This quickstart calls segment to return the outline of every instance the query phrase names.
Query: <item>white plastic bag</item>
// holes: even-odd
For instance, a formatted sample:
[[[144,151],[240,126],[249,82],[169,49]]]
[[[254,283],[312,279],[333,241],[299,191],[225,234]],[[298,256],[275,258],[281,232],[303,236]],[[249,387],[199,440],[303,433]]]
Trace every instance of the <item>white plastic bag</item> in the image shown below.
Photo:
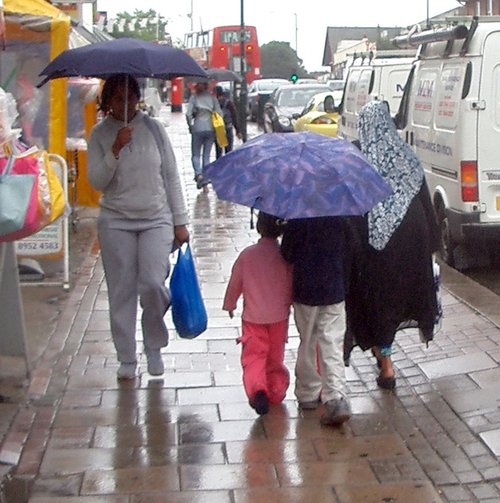
[[[12,136],[12,127],[18,115],[17,110],[16,102],[11,93],[6,93],[0,86],[0,143],[4,143],[10,141]]]

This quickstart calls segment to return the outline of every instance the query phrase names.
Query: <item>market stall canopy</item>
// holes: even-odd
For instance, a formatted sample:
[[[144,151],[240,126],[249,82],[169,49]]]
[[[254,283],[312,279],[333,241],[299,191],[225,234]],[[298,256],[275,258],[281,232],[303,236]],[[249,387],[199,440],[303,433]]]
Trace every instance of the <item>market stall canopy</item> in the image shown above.
[[[23,131],[23,139],[30,144],[36,144],[60,155],[65,155],[66,120],[66,80],[55,81],[46,89],[37,91],[36,86],[39,71],[59,54],[69,46],[70,17],[44,0],[4,0],[5,38],[5,50],[0,61],[0,85],[6,91],[11,92],[16,99],[19,112],[19,126]]]
[[[71,24],[71,28],[70,41],[69,48],[74,48],[83,45],[87,45],[91,43],[95,43],[100,42],[107,40],[111,40],[114,38],[106,32],[100,29],[96,26],[94,26],[90,29],[86,27],[80,23],[72,20]],[[80,43],[73,42],[72,37],[76,37],[86,41],[84,44]]]

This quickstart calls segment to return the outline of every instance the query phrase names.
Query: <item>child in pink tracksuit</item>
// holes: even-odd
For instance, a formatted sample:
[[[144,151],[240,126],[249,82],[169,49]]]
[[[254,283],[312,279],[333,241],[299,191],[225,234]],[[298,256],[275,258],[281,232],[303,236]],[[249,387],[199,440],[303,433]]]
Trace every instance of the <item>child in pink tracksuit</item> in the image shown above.
[[[232,319],[239,296],[243,295],[242,328],[242,336],[240,340],[242,344],[241,362],[243,369],[243,384],[251,406],[260,414],[267,414],[270,404],[282,403],[289,385],[289,373],[284,363],[284,351],[288,333],[288,321],[292,297],[292,267],[282,258],[277,238],[283,233],[276,218],[260,211],[257,222],[257,230],[261,236],[258,242],[243,250],[234,264],[224,299],[223,307]]]

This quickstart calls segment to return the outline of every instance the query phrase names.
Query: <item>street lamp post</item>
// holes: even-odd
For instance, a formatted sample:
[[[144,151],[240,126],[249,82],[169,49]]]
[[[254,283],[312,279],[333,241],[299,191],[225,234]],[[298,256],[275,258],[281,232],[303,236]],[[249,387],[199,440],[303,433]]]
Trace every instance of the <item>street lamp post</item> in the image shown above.
[[[298,26],[297,17],[297,13],[294,13],[295,19],[295,49],[297,57],[298,57]]]
[[[245,48],[245,34],[244,11],[244,0],[240,0],[241,19],[240,26],[240,72],[242,80],[241,83],[239,101],[239,117],[240,131],[242,136],[242,140],[246,143],[247,137],[247,123],[246,119],[247,97],[246,67]]]

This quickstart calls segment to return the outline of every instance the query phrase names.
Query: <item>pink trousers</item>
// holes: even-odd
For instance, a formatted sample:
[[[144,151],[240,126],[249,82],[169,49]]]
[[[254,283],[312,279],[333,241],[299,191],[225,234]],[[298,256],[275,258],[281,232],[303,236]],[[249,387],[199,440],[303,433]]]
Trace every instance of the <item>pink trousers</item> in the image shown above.
[[[262,390],[266,393],[270,403],[276,404],[282,402],[286,394],[290,382],[289,372],[284,363],[284,353],[288,330],[288,319],[276,323],[268,324],[259,324],[242,321],[242,334],[241,341],[242,345],[241,362],[243,369],[243,380],[244,388],[249,400],[253,399],[256,392]]]

